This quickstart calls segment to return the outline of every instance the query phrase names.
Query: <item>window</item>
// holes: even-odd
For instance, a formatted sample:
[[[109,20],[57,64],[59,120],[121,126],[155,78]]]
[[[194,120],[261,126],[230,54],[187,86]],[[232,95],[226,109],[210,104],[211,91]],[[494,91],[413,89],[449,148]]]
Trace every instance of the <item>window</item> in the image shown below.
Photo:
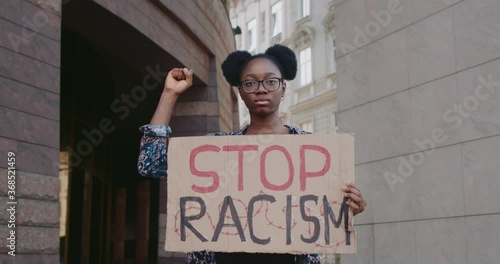
[[[255,51],[256,47],[257,39],[256,19],[252,19],[247,25],[247,45],[248,51]]]
[[[329,66],[330,73],[335,73],[336,71],[336,45],[335,40],[336,39],[332,38],[332,43],[330,47],[329,62],[330,65]]]
[[[301,10],[299,19],[302,18],[306,17],[310,15],[310,0],[300,0],[300,10]]]
[[[271,36],[275,36],[282,32],[282,3],[283,2],[279,1],[271,7]]]
[[[300,51],[299,59],[300,63],[300,82],[301,86],[303,86],[311,82],[312,78],[312,74],[311,55],[311,49],[310,47]]]
[[[299,123],[299,128],[306,131],[310,132],[314,132],[313,129],[314,131],[313,127],[313,123],[311,119],[304,121]]]

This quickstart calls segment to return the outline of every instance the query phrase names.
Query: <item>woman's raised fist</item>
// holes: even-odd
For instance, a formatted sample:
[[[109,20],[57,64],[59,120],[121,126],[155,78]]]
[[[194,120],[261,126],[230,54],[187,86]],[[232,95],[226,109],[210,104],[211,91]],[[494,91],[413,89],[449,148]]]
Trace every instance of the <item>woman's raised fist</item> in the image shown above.
[[[174,68],[167,75],[165,84],[164,88],[164,92],[171,92],[175,94],[175,95],[179,95],[192,86],[193,73],[193,69],[183,68]]]

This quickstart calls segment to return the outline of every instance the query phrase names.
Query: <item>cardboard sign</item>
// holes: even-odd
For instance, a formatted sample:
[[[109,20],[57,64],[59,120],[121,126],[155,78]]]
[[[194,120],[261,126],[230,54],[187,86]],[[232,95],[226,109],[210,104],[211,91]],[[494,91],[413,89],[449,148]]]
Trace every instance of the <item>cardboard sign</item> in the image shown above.
[[[166,237],[165,250],[183,252],[207,250],[221,252],[301,253],[354,253],[356,249],[356,239],[352,228],[353,222],[352,213],[346,203],[342,189],[348,182],[354,182],[354,140],[351,134],[318,135],[320,134],[303,135],[216,136],[172,138],[169,143],[168,158],[168,191]]]

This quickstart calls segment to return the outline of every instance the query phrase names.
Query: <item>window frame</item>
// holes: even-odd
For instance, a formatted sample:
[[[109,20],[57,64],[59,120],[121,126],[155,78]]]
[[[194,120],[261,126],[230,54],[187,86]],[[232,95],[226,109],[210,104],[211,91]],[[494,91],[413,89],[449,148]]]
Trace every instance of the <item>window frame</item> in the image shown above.
[[[310,16],[311,8],[311,1],[309,0],[299,0],[299,20],[307,17]],[[307,13],[305,12],[307,9]]]
[[[246,47],[249,52],[252,52],[256,50],[257,48],[257,21],[255,17],[248,22],[247,23],[247,36]]]
[[[304,119],[299,122],[298,123],[298,127],[302,130],[307,131],[313,133],[314,133],[314,121],[312,117]],[[311,127],[310,128],[304,127],[305,124],[307,124]]]
[[[312,73],[313,71],[312,66],[312,50],[311,46],[307,46],[309,47],[304,48],[299,51],[299,69],[300,77],[299,82],[301,87],[307,85],[311,83],[313,79]],[[307,53],[302,53],[305,52],[308,51]],[[308,54],[308,58],[306,57]],[[304,73],[304,69],[306,70]]]
[[[270,29],[270,37],[274,37],[282,33],[283,29],[283,2],[280,0],[275,3],[271,6],[271,10],[270,15],[271,13],[270,19],[271,23],[270,24],[271,28]],[[279,31],[275,33],[276,29],[276,25],[279,25]],[[279,9],[275,10],[272,9],[279,5]]]

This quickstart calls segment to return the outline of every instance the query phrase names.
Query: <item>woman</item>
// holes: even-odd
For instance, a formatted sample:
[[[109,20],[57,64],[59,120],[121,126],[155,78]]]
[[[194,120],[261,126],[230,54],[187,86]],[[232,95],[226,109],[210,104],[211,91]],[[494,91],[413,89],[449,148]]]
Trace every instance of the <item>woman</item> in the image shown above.
[[[264,54],[253,55],[244,51],[236,51],[230,54],[222,65],[222,70],[227,81],[233,86],[237,86],[241,97],[249,111],[251,121],[249,125],[238,131],[213,133],[209,135],[247,135],[270,134],[306,134],[310,133],[282,123],[280,119],[278,110],[280,102],[286,91],[286,84],[283,80],[294,80],[297,70],[297,62],[294,52],[285,46],[275,45],[266,50]],[[145,125],[140,128],[143,134],[138,165],[138,170],[141,175],[149,177],[162,177],[166,176],[167,140],[172,131],[168,126],[176,100],[180,95],[192,85],[193,70],[184,69],[172,69],[168,74],[160,101],[149,125]],[[188,263],[320,263],[319,256],[315,254],[305,255],[231,253],[193,252],[188,254]],[[363,211],[366,205],[360,191],[352,183],[344,188],[345,196],[349,198],[348,204],[355,215]]]

